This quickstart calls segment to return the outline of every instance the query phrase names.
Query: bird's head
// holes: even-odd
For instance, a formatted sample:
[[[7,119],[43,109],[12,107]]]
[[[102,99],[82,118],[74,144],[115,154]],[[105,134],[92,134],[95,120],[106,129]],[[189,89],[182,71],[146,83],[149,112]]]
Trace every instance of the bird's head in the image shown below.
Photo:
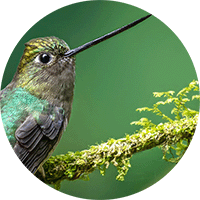
[[[62,40],[56,37],[52,36],[53,37],[46,37],[33,39],[25,44],[25,48],[16,72],[11,84],[10,83],[11,87],[20,87],[25,89],[31,93],[39,98],[46,99],[52,102],[55,99],[67,99],[69,95],[71,97],[73,92],[75,77],[75,56],[70,56],[66,57],[65,54],[70,50],[67,44]]]
[[[67,65],[73,62],[74,62],[75,58],[73,57],[67,57],[67,58],[63,55],[70,50],[66,42],[56,37],[52,36],[53,37],[46,37],[33,39],[26,43],[25,46],[24,52],[22,56],[18,67],[16,76],[21,80],[19,84],[22,86],[25,86],[27,82],[31,81],[37,75],[43,74],[44,76],[45,71],[49,72],[46,74],[57,74],[62,72],[65,68],[70,66],[69,65]]]

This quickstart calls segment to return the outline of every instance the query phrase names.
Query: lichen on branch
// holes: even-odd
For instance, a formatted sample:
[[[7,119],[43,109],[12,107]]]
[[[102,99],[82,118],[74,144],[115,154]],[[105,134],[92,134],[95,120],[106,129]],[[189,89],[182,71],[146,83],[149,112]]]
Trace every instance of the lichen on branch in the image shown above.
[[[48,161],[43,166],[45,174],[43,178],[39,172],[35,175],[45,183],[54,185],[58,189],[59,189],[61,181],[66,180],[73,180],[80,179],[87,180],[89,179],[88,175],[97,169],[98,169],[103,176],[107,168],[112,164],[117,168],[118,174],[116,180],[123,181],[126,174],[131,166],[130,163],[130,159],[133,154],[157,147],[161,148],[163,152],[163,158],[167,161],[177,163],[184,154],[190,143],[194,134],[198,120],[199,112],[188,108],[185,104],[190,100],[186,95],[192,90],[198,92],[198,94],[192,96],[191,100],[199,98],[199,89],[197,81],[192,81],[189,86],[181,90],[175,97],[175,91],[161,92],[154,92],[154,97],[165,97],[166,101],[159,101],[150,108],[146,107],[137,109],[139,111],[149,111],[155,113],[163,118],[167,122],[156,125],[146,118],[142,118],[138,121],[131,122],[131,125],[139,125],[143,127],[137,131],[138,132],[131,135],[127,135],[123,138],[115,140],[116,139],[110,139],[106,142],[98,145],[92,146],[87,150],[73,152],[69,152],[66,154],[54,156],[50,157]],[[171,113],[175,115],[175,119],[174,120],[167,116],[159,109],[160,105],[165,105],[168,104],[173,104],[174,106]]]

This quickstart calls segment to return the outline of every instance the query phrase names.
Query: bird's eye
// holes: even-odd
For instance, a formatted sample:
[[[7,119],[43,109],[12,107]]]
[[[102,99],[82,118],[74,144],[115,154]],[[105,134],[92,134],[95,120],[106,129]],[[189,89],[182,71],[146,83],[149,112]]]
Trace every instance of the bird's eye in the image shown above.
[[[45,64],[47,64],[49,61],[50,63],[51,57],[48,53],[44,53],[39,56],[39,61]]]

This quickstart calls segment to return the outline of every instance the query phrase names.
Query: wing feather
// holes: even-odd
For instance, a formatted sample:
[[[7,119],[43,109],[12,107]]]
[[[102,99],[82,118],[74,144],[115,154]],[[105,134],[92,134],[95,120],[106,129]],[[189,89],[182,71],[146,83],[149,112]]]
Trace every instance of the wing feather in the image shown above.
[[[50,118],[50,114],[41,114],[39,117],[39,121],[37,122],[35,118],[31,115],[28,116],[25,120],[18,128],[15,133],[15,135],[17,142],[14,147],[14,150],[17,155],[24,165],[33,173],[35,173],[40,165],[47,158],[49,154],[56,144],[62,133],[64,116],[62,112],[60,112],[60,107],[59,109],[56,107],[54,108],[50,107],[52,108],[55,115],[55,119],[51,117]]]

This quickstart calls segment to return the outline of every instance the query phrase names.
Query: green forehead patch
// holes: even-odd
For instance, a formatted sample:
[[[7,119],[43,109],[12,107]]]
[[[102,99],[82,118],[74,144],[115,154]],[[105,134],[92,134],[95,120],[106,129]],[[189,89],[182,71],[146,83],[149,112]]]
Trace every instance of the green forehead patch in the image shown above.
[[[26,48],[25,50],[30,54],[32,54],[43,51],[52,51],[56,50],[61,51],[59,52],[65,51],[69,49],[68,45],[62,40],[56,37],[52,36],[53,37],[46,37],[33,39],[31,40],[25,44]]]

